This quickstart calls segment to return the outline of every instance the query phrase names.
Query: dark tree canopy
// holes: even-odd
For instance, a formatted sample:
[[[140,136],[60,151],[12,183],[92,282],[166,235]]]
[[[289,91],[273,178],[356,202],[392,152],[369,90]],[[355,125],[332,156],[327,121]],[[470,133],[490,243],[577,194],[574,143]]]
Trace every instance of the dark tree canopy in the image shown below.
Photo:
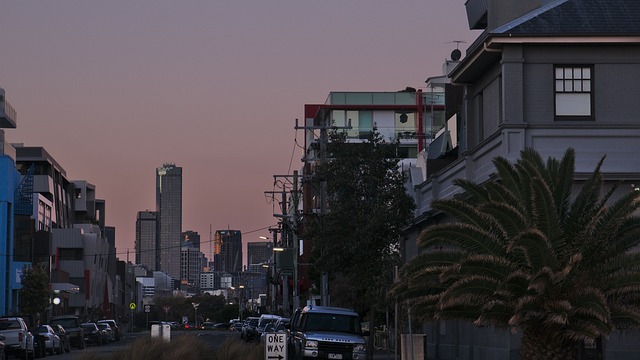
[[[327,183],[327,212],[310,221],[305,221],[305,237],[313,240],[313,263],[316,271],[328,273],[341,279],[341,283],[349,284],[359,298],[379,292],[391,280],[393,266],[397,265],[399,241],[402,237],[402,230],[412,219],[414,204],[413,200],[407,193],[405,187],[405,175],[399,168],[398,143],[385,143],[378,133],[372,133],[368,140],[358,143],[347,142],[343,132],[335,132],[330,135],[327,160],[316,168],[314,183],[319,185],[323,180]],[[336,294],[332,294],[334,300],[340,297]]]
[[[49,278],[48,273],[43,264],[36,264],[29,268],[24,267],[21,282],[21,287],[19,291],[19,308],[21,313],[33,315],[38,318],[46,314],[47,309],[50,305]]]

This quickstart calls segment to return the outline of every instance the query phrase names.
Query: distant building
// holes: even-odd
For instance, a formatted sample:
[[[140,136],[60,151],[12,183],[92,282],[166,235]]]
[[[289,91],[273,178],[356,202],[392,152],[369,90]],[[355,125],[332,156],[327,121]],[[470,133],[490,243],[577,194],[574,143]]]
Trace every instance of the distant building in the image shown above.
[[[273,255],[273,243],[269,241],[264,242],[251,242],[247,243],[247,250],[248,262],[247,266],[250,268],[255,265],[262,267],[262,264],[269,262]]]
[[[199,291],[200,285],[200,275],[202,271],[202,254],[199,249],[186,246],[181,249],[181,278],[182,280],[181,289],[185,291],[196,293]]]
[[[158,212],[159,228],[159,270],[164,272],[173,278],[179,281],[181,274],[181,261],[180,256],[182,225],[182,168],[178,167],[173,164],[164,164],[163,166],[156,169],[156,211]]]
[[[154,271],[159,270],[159,230],[158,213],[154,211],[147,211],[138,211],[136,222],[135,258],[137,264],[146,266],[149,270]]]
[[[216,283],[217,276],[216,273],[212,272],[202,272],[200,275],[200,288],[202,292],[209,292],[219,288],[219,279]]]
[[[243,257],[242,250],[242,236],[240,230],[216,230],[214,237],[214,270],[217,272],[238,273],[242,271],[242,261]]]
[[[200,238],[201,238],[198,232],[188,230],[181,233],[181,248],[188,247],[194,248],[200,250]]]
[[[16,171],[15,160],[16,156],[14,148],[5,141],[3,128],[15,128],[15,112],[6,101],[4,95],[4,90],[0,87],[0,178],[3,179],[0,183],[0,219],[4,219],[0,223],[0,253],[5,254],[11,254],[11,249],[14,237],[14,210],[16,207],[16,199],[15,194],[20,185],[20,173]],[[2,276],[0,279],[0,309],[4,314],[8,314],[12,306],[12,299],[11,276]],[[14,275],[11,256],[2,256],[0,259],[0,271],[5,274],[9,274]]]

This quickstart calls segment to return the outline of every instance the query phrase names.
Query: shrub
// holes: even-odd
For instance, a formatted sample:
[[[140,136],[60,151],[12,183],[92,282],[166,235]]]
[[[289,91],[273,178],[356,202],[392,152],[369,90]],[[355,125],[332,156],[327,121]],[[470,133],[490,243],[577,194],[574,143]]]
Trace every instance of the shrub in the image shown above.
[[[235,339],[228,338],[218,347],[214,348],[194,335],[180,335],[167,342],[159,338],[153,338],[145,337],[137,340],[125,350],[110,355],[106,360],[180,360],[184,359],[195,360],[235,360],[239,359],[248,360],[262,360],[264,357],[263,347],[256,343],[246,343]],[[82,355],[81,360],[105,360],[105,357],[92,353]]]

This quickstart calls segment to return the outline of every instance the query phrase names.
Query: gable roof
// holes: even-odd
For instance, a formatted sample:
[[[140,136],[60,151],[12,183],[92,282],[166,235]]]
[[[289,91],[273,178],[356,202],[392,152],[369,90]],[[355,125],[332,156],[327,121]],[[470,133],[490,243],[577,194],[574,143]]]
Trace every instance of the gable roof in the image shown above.
[[[509,35],[540,36],[551,35],[555,36],[572,35],[640,35],[640,0],[557,0],[491,31],[492,35]]]

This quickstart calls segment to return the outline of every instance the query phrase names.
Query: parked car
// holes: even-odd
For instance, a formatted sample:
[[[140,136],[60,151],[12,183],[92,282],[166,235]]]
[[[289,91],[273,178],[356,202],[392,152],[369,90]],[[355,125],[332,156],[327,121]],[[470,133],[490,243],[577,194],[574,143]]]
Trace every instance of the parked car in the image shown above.
[[[266,339],[266,335],[269,333],[287,333],[288,331],[290,320],[289,318],[279,318],[276,322],[267,324],[260,336],[260,342],[264,344]]]
[[[211,322],[203,322],[200,327],[203,330],[213,330],[214,328],[214,324]]]
[[[227,323],[215,323],[212,328],[215,330],[229,330],[231,324]]]
[[[19,317],[23,319],[26,324],[29,331],[33,335],[34,358],[41,358],[46,356],[46,349],[44,337],[38,333],[39,324],[34,316],[30,314],[16,314],[11,317]]]
[[[5,360],[5,347],[4,340],[6,339],[4,335],[0,334],[0,360]]]
[[[102,319],[104,320],[99,320],[98,323],[104,323],[108,324],[111,328],[113,332],[115,339],[115,341],[119,341],[121,338],[120,329],[117,324],[115,320],[111,319]],[[173,324],[172,327],[173,329]]]
[[[104,343],[107,344],[115,341],[115,335],[109,324],[101,322],[97,322],[99,323],[96,323],[97,327],[106,335],[104,338]]]
[[[72,315],[64,315],[60,316],[55,316],[50,319],[49,325],[53,326],[56,325],[61,325],[64,329],[70,340],[71,345],[79,349],[84,349],[85,345],[85,335],[78,316]]]
[[[66,331],[63,326],[59,325],[53,325],[52,327],[53,329],[56,334],[60,338],[61,344],[63,351],[69,353],[71,350],[71,342],[69,337]]]
[[[28,358],[32,358],[35,357],[34,344],[34,337],[28,329],[27,325],[23,319],[19,317],[4,317],[0,319],[0,334],[4,336],[5,352],[6,355],[24,356]]]
[[[350,309],[332,307],[308,306],[303,308],[296,323],[291,329],[294,347],[293,352],[294,358],[299,359],[309,357],[335,359],[366,359],[366,343],[365,336],[369,336],[369,332],[362,332],[358,313]]]
[[[243,322],[239,320],[233,320],[233,322],[231,326],[230,325],[230,330],[235,331],[241,332],[242,330],[242,328]]]
[[[84,340],[86,344],[100,345],[103,344],[103,340],[104,336],[100,330],[95,323],[82,323],[81,326],[84,331]]]
[[[257,335],[256,329],[259,321],[259,317],[248,317],[245,322],[242,328],[241,338],[245,340],[245,341],[249,341],[255,338]]]
[[[273,331],[276,332],[287,332],[288,329],[290,329],[290,322],[291,322],[290,318],[281,318],[274,324],[274,328]]]
[[[60,338],[55,332],[53,328],[49,325],[43,324],[45,325],[40,325],[37,332],[42,336],[45,344],[45,348],[47,352],[51,355],[56,354],[60,354],[63,352]]]
[[[259,341],[262,337],[264,332],[267,325],[272,324],[272,325],[281,318],[281,316],[268,314],[264,314],[260,316],[258,323],[255,330],[255,335],[254,337]]]

